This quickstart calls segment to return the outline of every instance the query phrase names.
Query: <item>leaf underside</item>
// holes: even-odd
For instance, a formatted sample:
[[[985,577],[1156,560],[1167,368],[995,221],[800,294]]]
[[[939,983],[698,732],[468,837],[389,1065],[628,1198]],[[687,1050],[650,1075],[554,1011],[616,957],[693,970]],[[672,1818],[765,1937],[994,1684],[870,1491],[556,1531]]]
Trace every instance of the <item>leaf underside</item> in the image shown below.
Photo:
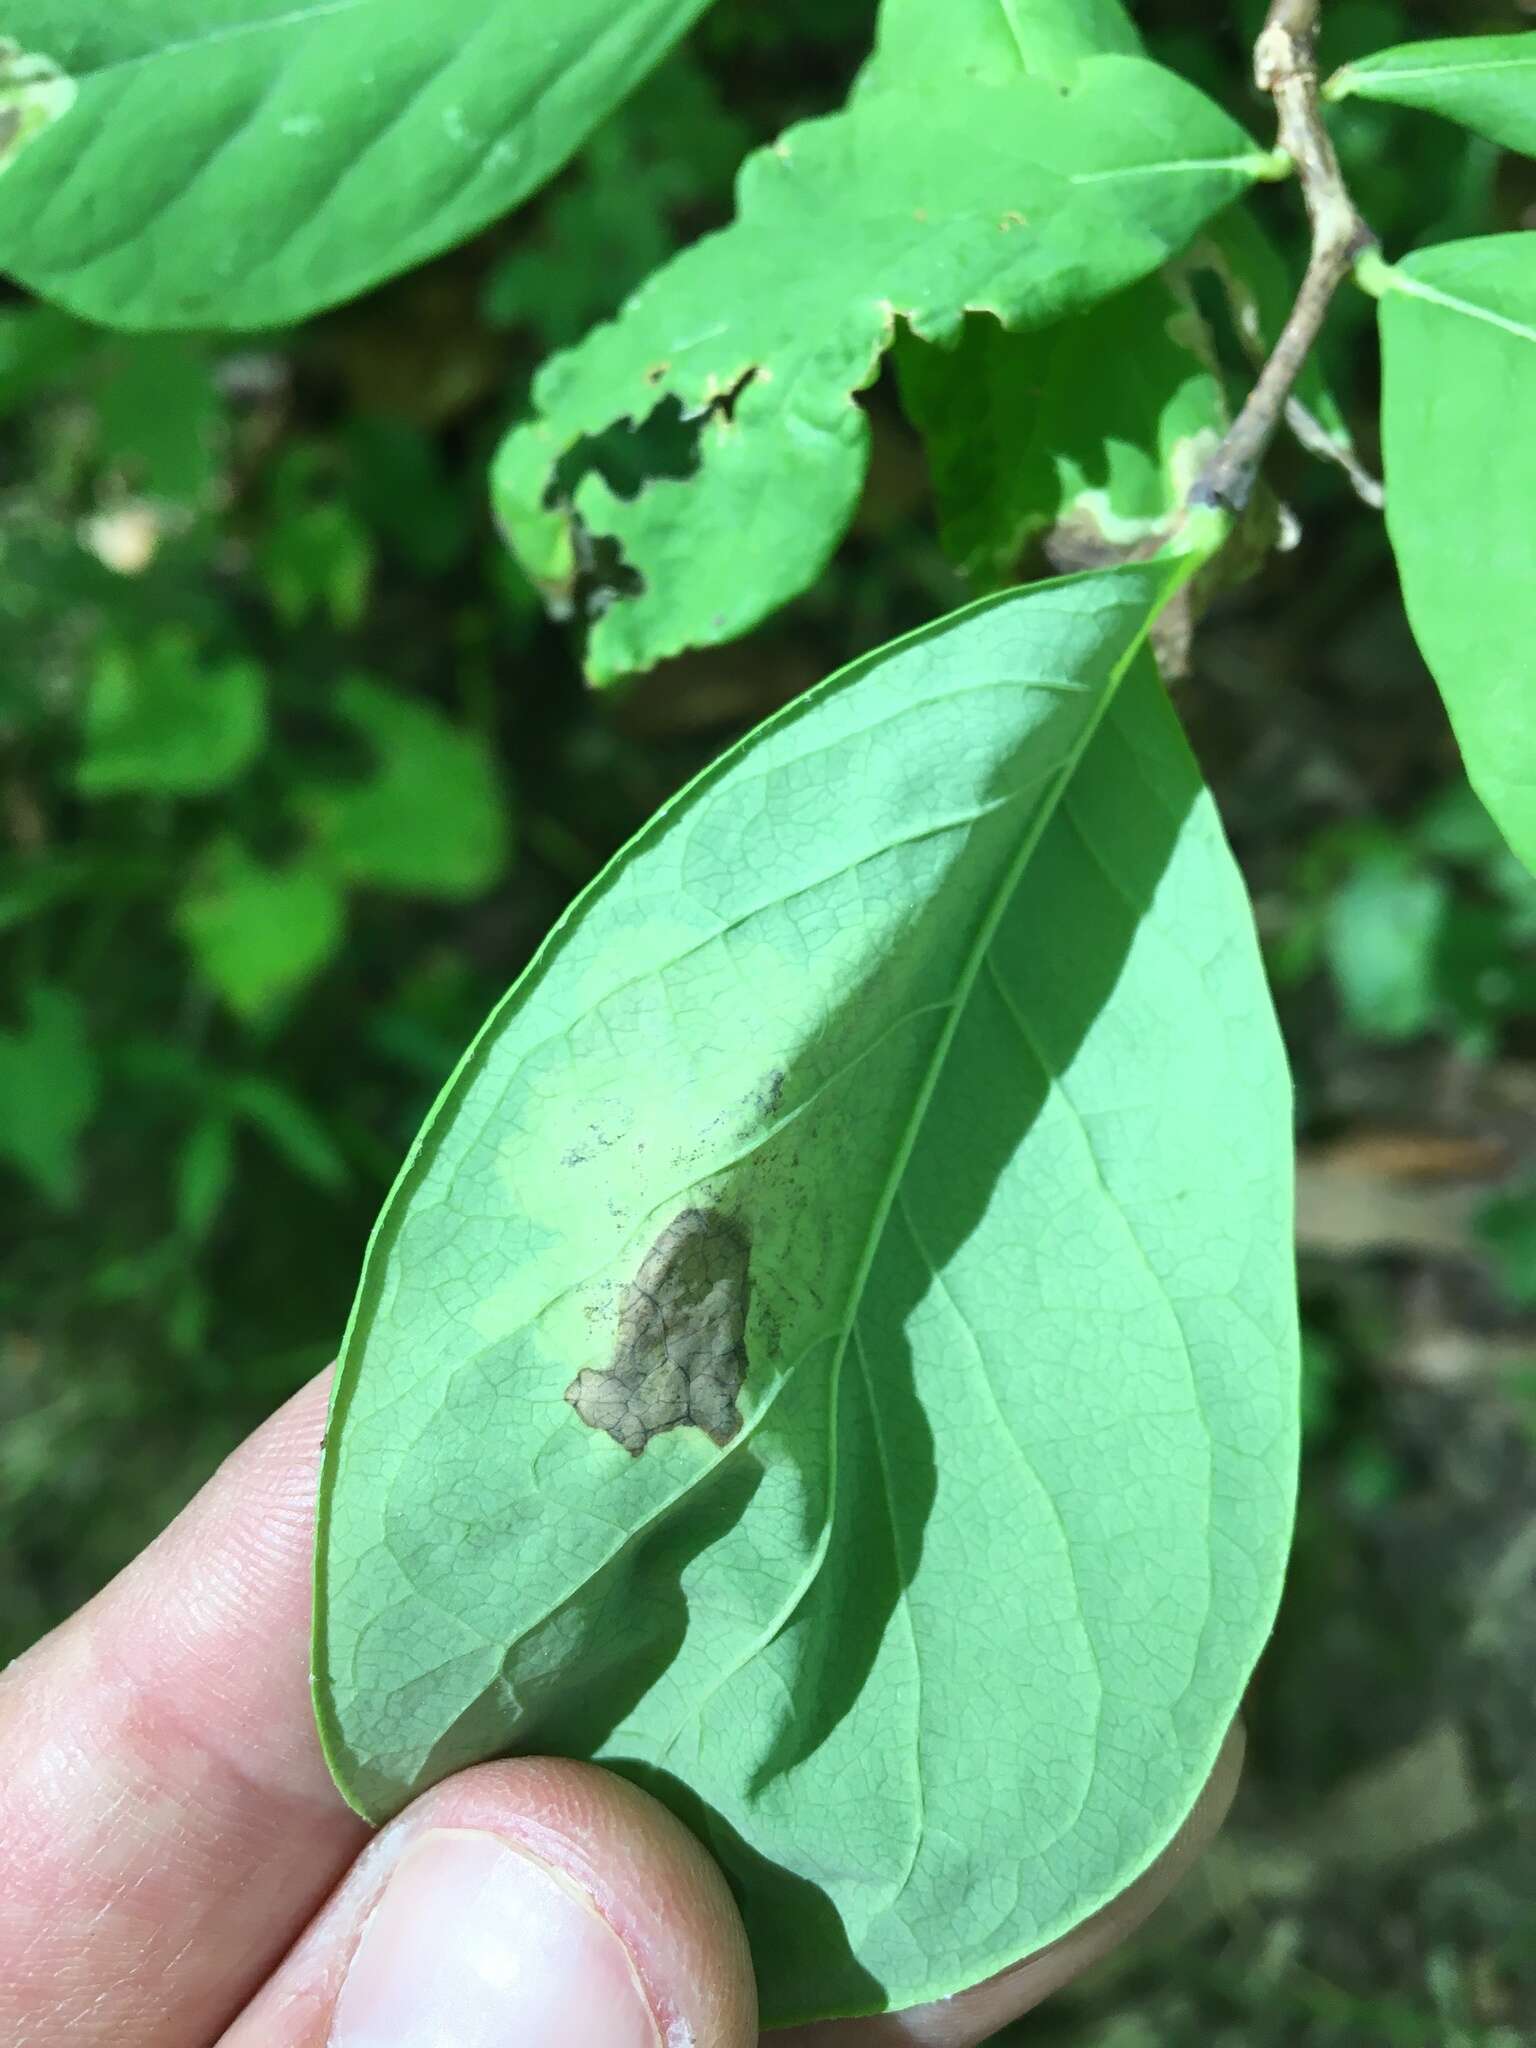
[[[19,108],[14,150],[0,153],[0,264],[39,294],[112,327],[263,327],[303,319],[451,246],[513,206],[551,175],[703,11],[709,0],[564,0],[555,10],[498,4],[498,0],[355,0],[298,8],[283,0],[153,0],[83,7],[78,0],[11,0],[0,23],[0,110]]]
[[[853,666],[766,724],[676,798],[584,896],[486,1027],[429,1119],[377,1229],[342,1356],[322,1480],[315,1658],[317,1711],[332,1769],[358,1809],[381,1820],[429,1782],[495,1752],[597,1756],[669,1802],[722,1861],[747,1919],[768,2022],[881,2010],[956,1991],[1081,1920],[1145,1867],[1174,1832],[1208,1773],[1275,1608],[1291,1509],[1296,1401],[1288,1085],[1240,878],[1140,640],[1171,575],[1154,562],[990,598]]]
[[[1536,872],[1536,717],[1532,716],[1536,639],[1536,554],[1532,545],[1532,509],[1536,504],[1536,232],[1495,236],[1419,250],[1395,268],[1380,305],[1383,358],[1382,428],[1388,524],[1411,626],[1445,701],[1472,783],[1515,852]]]

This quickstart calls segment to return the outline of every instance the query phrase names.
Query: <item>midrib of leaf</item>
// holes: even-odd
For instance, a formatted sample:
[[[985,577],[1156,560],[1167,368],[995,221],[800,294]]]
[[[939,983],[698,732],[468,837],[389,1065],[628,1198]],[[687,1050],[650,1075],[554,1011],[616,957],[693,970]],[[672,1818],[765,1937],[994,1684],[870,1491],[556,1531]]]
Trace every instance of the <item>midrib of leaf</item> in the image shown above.
[[[1461,61],[1451,65],[1428,65],[1397,67],[1350,67],[1340,73],[1327,97],[1341,99],[1362,88],[1381,81],[1394,82],[1419,79],[1446,80],[1473,74],[1536,68],[1536,53],[1528,56],[1518,56]]]
[[[1275,160],[1271,153],[1254,150],[1232,156],[1212,159],[1176,159],[1088,172],[1067,173],[1066,180],[1069,184],[1084,185],[1121,181],[1148,176],[1199,174],[1216,171],[1244,171],[1260,177],[1269,171]]]
[[[1053,818],[1158,610],[1198,565],[1201,556],[1184,557],[1106,683],[1093,716],[1055,774],[1055,789],[1042,803],[984,917],[975,942],[961,969],[954,995],[937,1007],[948,1011],[875,1208],[850,1293],[851,1307],[837,1339],[828,1375],[828,1506],[812,1560],[780,1609],[731,1667],[691,1706],[665,1742],[661,1754],[668,1753],[701,1710],[744,1665],[789,1624],[818,1579],[830,1542],[837,1497],[836,1419],[842,1367],[854,1333],[869,1276],[932,1095],[998,925],[1045,830]],[[881,1438],[878,1453],[902,1605],[917,1659],[897,1531],[895,1498]],[[1013,687],[1080,691],[1083,686],[1067,679],[1046,677]],[[879,1408],[865,1373],[875,1431],[879,1438]],[[672,1498],[683,1498],[687,1485]]]
[[[1110,675],[1092,717],[1057,771],[1054,791],[1045,799],[991,900],[960,973],[945,1025],[941,1029],[898,1141],[891,1166],[876,1203],[850,1293],[851,1306],[839,1336],[829,1373],[829,1438],[835,1442],[835,1420],[843,1364],[855,1330],[871,1270],[940,1075],[999,924],[1035,852],[1144,639],[1157,611],[1196,567],[1199,557],[1185,556]],[[902,1607],[912,1639],[915,1665],[918,1661],[897,1529],[897,1506],[881,1439],[878,1453]],[[835,1513],[836,1459],[829,1463],[828,1512],[815,1567],[798,1590],[794,1603],[779,1619],[778,1628],[785,1626],[818,1577]],[[865,1369],[865,1376],[876,1433],[879,1438],[879,1409]]]
[[[1429,303],[1499,329],[1527,342],[1536,343],[1536,328],[1514,320],[1493,310],[1459,298],[1398,269],[1387,271],[1386,281],[1388,289]]]
[[[785,1604],[724,1675],[713,1684],[668,1737],[662,1754],[673,1746],[702,1706],[792,1620],[820,1573],[830,1543],[837,1493],[836,1417],[842,1370],[872,1268],[914,1147],[957,1030],[999,924],[1044,833],[1069,788],[1157,614],[1206,557],[1193,551],[1170,563],[1168,579],[1113,668],[1091,717],[1054,775],[1055,787],[1043,801],[992,898],[958,976],[954,996],[932,1007],[948,1012],[898,1140],[891,1166],[878,1196],[850,1293],[850,1311],[838,1332],[828,1374],[828,1503],[824,1524],[810,1565]],[[597,1567],[602,1569],[663,1520],[679,1502],[753,1439],[795,1370],[826,1340],[818,1336],[791,1365],[767,1399],[704,1475],[689,1475],[625,1534]],[[317,1683],[315,1690],[317,1716],[327,1757],[341,1755],[340,1729]],[[901,1580],[895,1497],[881,1448],[882,1489],[891,1526],[897,1578]],[[518,1640],[548,1621],[582,1593],[576,1586],[520,1631]],[[1041,677],[1011,687],[1080,691],[1085,687],[1066,678]],[[906,1584],[900,1583],[901,1602],[916,1653]],[[339,1379],[348,1375],[349,1330],[343,1343]],[[321,1527],[329,1520],[330,1488],[322,1488]],[[1000,799],[976,813],[985,816],[1009,799]],[[878,1432],[878,1410],[870,1389],[871,1405]]]

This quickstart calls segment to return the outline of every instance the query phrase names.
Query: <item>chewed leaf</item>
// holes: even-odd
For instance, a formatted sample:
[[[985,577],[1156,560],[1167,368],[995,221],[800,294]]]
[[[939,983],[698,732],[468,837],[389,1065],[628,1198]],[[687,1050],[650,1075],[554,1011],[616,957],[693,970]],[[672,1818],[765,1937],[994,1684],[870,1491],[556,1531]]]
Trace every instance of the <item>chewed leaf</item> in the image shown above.
[[[374,0],[293,7],[282,0],[115,0],[60,6],[56,0],[7,0],[0,22],[13,38],[51,53],[45,59],[0,39],[0,263],[41,295],[89,319],[119,327],[262,327],[304,318],[452,245],[516,204],[552,174],[702,12],[709,0],[568,0],[544,9],[492,0]]]
[[[853,395],[872,381],[902,319],[925,341],[954,337],[966,310],[990,311],[1009,327],[1037,326],[1081,310],[1157,267],[1264,167],[1242,131],[1189,84],[1138,57],[1086,58],[1064,86],[1021,74],[1001,83],[984,77],[861,91],[843,113],[794,128],[743,166],[735,224],[679,255],[630,299],[617,319],[548,364],[535,384],[536,417],[504,443],[493,480],[498,514],[516,555],[557,608],[580,592],[597,541],[616,547],[626,574],[591,628],[588,670],[599,681],[648,667],[669,654],[735,637],[814,580],[849,521],[864,475],[869,431]],[[621,422],[651,422],[669,406],[694,428],[687,463],[616,489],[595,458],[595,445]]]
[[[1180,573],[1161,560],[1039,585],[983,602],[857,663],[768,722],[678,796],[590,888],[483,1031],[423,1130],[374,1235],[340,1366],[322,1476],[314,1661],[318,1723],[346,1797],[377,1819],[462,1765],[508,1750],[595,1757],[650,1788],[701,1833],[743,1906],[768,2024],[899,2007],[958,1990],[1066,1930],[1118,1892],[1167,1844],[1205,1780],[1270,1622],[1286,1549],[1296,1427],[1289,1092],[1242,884],[1141,641]]]
[[[1422,249],[1385,273],[1380,312],[1383,352],[1382,426],[1388,525],[1410,624],[1446,703],[1470,780],[1517,855],[1536,872],[1536,559],[1531,540],[1536,491],[1536,233],[1500,235]]]

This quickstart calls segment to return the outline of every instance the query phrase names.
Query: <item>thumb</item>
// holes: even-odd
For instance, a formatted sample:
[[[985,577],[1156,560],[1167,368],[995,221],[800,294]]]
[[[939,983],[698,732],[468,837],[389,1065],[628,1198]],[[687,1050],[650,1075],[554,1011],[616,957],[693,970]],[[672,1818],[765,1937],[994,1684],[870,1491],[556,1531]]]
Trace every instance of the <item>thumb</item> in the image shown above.
[[[505,2048],[506,2043],[582,2044],[582,2048],[752,2048],[757,2041],[756,2002],[744,1933],[722,1877],[695,1839],[657,1803],[625,1782],[591,1766],[555,1760],[519,1760],[470,1770],[423,1795],[369,1845],[314,1923],[224,2038],[223,2048]]]

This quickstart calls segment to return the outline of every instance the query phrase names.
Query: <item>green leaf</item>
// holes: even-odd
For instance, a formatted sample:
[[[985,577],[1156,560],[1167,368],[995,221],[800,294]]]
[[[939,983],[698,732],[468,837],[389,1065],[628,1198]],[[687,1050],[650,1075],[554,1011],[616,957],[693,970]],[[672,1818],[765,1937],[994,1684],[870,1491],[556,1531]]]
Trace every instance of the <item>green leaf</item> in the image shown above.
[[[1163,560],[990,598],[856,664],[767,723],[676,797],[588,891],[487,1026],[433,1112],[376,1230],[343,1352],[323,1470],[314,1669],[326,1752],[349,1800],[377,1819],[470,1760],[513,1749],[598,1756],[672,1803],[724,1864],[749,1925],[767,2024],[897,2006],[954,1991],[1057,1935],[1116,1893],[1167,1843],[1205,1779],[1273,1614],[1287,1541],[1297,1421],[1288,1084],[1239,875],[1140,640],[1178,574]],[[652,1323],[658,1306],[682,1341],[664,1358]]]
[[[139,791],[163,794],[200,794],[223,788],[247,767],[263,745],[266,731],[266,681],[259,666],[243,659],[210,665],[201,658],[191,633],[168,627],[137,647],[107,646],[98,657],[86,705],[84,749],[75,777],[81,792],[93,798]]]
[[[296,627],[316,613],[327,615],[334,626],[343,629],[358,626],[366,609],[374,558],[373,544],[365,528],[347,506],[333,499],[284,505],[263,537],[258,554],[258,571],[285,626]]]
[[[233,1137],[228,1117],[215,1112],[202,1116],[189,1132],[177,1156],[175,1185],[177,1225],[182,1234],[196,1244],[207,1238],[228,1195],[233,1176]]]
[[[1024,74],[1067,82],[1082,59],[1102,54],[1141,56],[1141,39],[1119,0],[949,0],[941,7],[928,0],[882,0],[875,51],[861,79],[859,90],[884,89],[888,84],[909,87],[956,77],[1003,84]]]
[[[336,692],[335,708],[365,737],[375,758],[375,771],[366,781],[314,790],[304,806],[332,867],[350,882],[400,891],[454,897],[474,894],[492,883],[505,867],[508,848],[508,801],[500,786],[491,754],[481,736],[455,726],[431,705],[410,700],[362,676],[346,679]]]
[[[1326,96],[1337,101],[1354,95],[1440,114],[1506,147],[1528,154],[1536,154],[1536,35],[1535,31],[1503,35],[1470,36],[1408,44],[1381,50],[1344,67],[1326,84]]]
[[[1516,853],[1536,871],[1536,715],[1533,711],[1536,586],[1530,538],[1536,495],[1536,232],[1489,237],[1421,250],[1381,275],[1380,321],[1384,356],[1382,422],[1388,522],[1410,624],[1445,700],[1471,782]]]
[[[912,340],[898,341],[895,356],[903,405],[925,440],[938,503],[941,539],[955,563],[985,587],[1014,580],[1022,551],[1034,537],[1055,532],[1064,549],[1127,549],[1154,534],[1176,511],[1225,428],[1222,388],[1200,349],[1198,314],[1161,275],[1144,281],[1090,311],[1040,331],[1010,332],[986,316],[970,318],[957,345],[944,350]]]
[[[1437,957],[1448,906],[1448,888],[1443,878],[1423,868],[1412,855],[1386,844],[1361,859],[1331,897],[1324,917],[1323,936],[1327,958],[1351,1027],[1366,1036],[1389,1040],[1411,1038],[1429,1027],[1438,1013]]]
[[[87,1036],[85,1010],[77,998],[66,990],[35,981],[22,992],[23,1017],[19,1030],[0,1030],[0,1157],[16,1167],[57,1206],[73,1205],[80,1193],[79,1144],[99,1098],[99,1067]]]
[[[1138,58],[1086,59],[1067,87],[1022,75],[1005,84],[962,80],[861,92],[843,113],[795,128],[743,166],[736,223],[680,255],[631,298],[617,320],[545,366],[535,384],[536,419],[504,442],[493,478],[499,515],[519,560],[557,608],[570,606],[616,543],[623,567],[590,635],[588,670],[603,681],[740,633],[814,580],[850,519],[867,463],[868,424],[852,395],[872,381],[901,319],[924,341],[953,339],[967,310],[990,312],[1010,326],[1039,326],[1081,310],[1157,267],[1265,166],[1240,130],[1190,85]],[[687,426],[692,445],[634,483],[616,478],[613,441],[626,424]]]
[[[710,77],[682,52],[673,55],[593,137],[542,209],[535,229],[511,245],[488,274],[481,302],[483,315],[495,325],[526,325],[544,350],[571,345],[593,321],[605,316],[677,247],[676,217],[703,204],[712,213],[752,137],[749,130],[721,101]]]
[[[283,0],[140,0],[135,6],[81,6],[78,0],[11,0],[4,20],[25,51],[0,43],[0,263],[36,291],[91,319],[123,327],[264,327],[298,320],[460,242],[543,183],[704,10],[707,0],[567,0],[547,10],[483,0],[370,0],[370,4],[292,7]],[[29,79],[20,130],[6,124],[8,74]]]
[[[219,1091],[231,1110],[260,1135],[300,1176],[325,1189],[336,1189],[349,1179],[348,1165],[325,1126],[304,1103],[277,1082],[263,1075],[234,1076]]]
[[[284,867],[264,866],[235,841],[225,840],[213,848],[176,912],[176,925],[205,978],[236,1014],[251,1022],[269,1018],[327,963],[341,942],[345,903],[333,879],[313,865],[298,860]]]

